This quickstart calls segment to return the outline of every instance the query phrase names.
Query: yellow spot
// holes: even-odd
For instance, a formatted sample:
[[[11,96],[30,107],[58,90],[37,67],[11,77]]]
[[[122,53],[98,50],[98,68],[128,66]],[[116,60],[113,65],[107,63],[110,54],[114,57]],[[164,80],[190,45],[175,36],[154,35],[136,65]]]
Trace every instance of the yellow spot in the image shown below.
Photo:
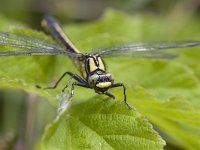
[[[102,88],[106,88],[111,86],[111,82],[102,82],[97,84],[96,83],[96,87]]]
[[[98,56],[99,68],[100,69],[105,71],[105,67],[103,62],[101,58],[99,57]]]
[[[99,68],[96,66],[93,58],[89,58],[89,59],[90,72],[92,72],[96,70],[97,69]]]

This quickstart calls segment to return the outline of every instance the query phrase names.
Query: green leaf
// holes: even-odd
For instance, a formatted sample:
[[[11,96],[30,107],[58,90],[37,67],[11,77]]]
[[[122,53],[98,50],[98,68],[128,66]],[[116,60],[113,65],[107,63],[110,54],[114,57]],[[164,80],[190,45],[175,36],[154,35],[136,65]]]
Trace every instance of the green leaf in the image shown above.
[[[199,120],[200,100],[200,88],[199,81],[200,77],[199,60],[200,57],[199,48],[188,48],[190,49],[172,50],[168,51],[179,54],[179,58],[172,60],[149,60],[143,59],[139,60],[127,58],[115,58],[105,59],[107,65],[108,71],[115,76],[115,82],[124,82],[128,90],[127,93],[128,102],[133,105],[136,109],[150,120],[165,140],[169,144],[185,149],[200,149],[200,125]],[[50,149],[72,147],[76,150],[75,143],[82,148],[100,148],[92,146],[106,146],[117,148],[128,146],[132,147],[142,146],[137,143],[144,143],[153,149],[162,149],[164,143],[155,132],[151,129],[151,125],[137,112],[126,109],[125,105],[118,102],[111,102],[111,99],[106,100],[101,97],[94,98],[94,91],[87,89],[76,88],[72,106],[66,113],[59,115],[57,120],[50,124],[46,130],[41,143],[41,148],[46,148]],[[198,40],[200,23],[198,19],[193,18],[187,23],[178,24],[166,17],[161,18],[153,16],[129,16],[123,13],[109,10],[105,14],[101,19],[95,22],[85,24],[71,25],[64,26],[65,30],[80,50],[84,52],[88,52],[95,47],[116,45],[139,41],[176,40]],[[34,88],[36,83],[46,87],[50,82],[54,83],[66,70],[78,73],[73,66],[69,59],[63,56],[43,56],[41,57],[13,57],[5,58],[1,57],[0,63],[1,67],[0,74],[0,85],[6,87],[11,87],[20,88],[29,92],[33,92],[45,97],[54,105],[59,105],[55,97],[65,85],[67,81],[63,81],[56,91],[45,91]],[[12,29],[11,31],[36,37],[46,41],[53,42],[50,38],[43,33],[28,29],[22,28],[17,29]],[[104,136],[111,132],[115,135],[122,133],[122,135],[134,135],[130,138],[120,138],[127,142],[121,143],[118,138]],[[120,87],[112,90],[117,100],[122,98],[123,94]],[[7,30],[8,23],[4,23],[0,28]],[[124,121],[128,115],[130,124],[127,125]],[[105,118],[109,119],[110,115],[113,116],[112,121],[106,120]],[[120,114],[123,114],[122,118],[114,118]],[[98,116],[104,114],[106,116],[98,118]],[[93,118],[89,115],[98,115]],[[136,126],[139,122],[140,126]]]
[[[86,102],[81,103],[77,103],[71,107],[68,111],[67,115],[60,115],[59,118],[49,125],[42,139],[41,149],[123,149],[121,148],[130,149],[138,149],[143,150],[150,149],[154,150],[157,149],[161,149],[165,143],[152,128],[148,121],[137,112],[129,109],[121,102],[113,102],[108,99],[104,99],[97,97],[91,99]]]
[[[134,101],[134,106],[143,114],[148,117],[151,121],[160,131],[165,139],[169,142],[174,144],[175,145],[183,148],[186,147],[189,149],[199,149],[199,136],[200,116],[200,111],[196,109],[195,108],[191,102],[187,100],[182,97],[173,97],[168,100],[169,101],[161,102],[157,101],[155,97],[153,97],[150,93],[146,92],[143,88],[137,87],[135,88]],[[143,98],[146,96],[151,97],[149,100]],[[186,91],[182,90],[181,92],[188,92]]]

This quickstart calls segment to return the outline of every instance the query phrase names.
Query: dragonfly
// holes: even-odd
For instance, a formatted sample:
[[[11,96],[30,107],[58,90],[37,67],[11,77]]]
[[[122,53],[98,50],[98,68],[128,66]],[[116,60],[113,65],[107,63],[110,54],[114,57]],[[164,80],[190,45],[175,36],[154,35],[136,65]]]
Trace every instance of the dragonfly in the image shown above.
[[[200,46],[200,41],[172,41],[145,43],[133,44],[129,44],[117,46],[105,47],[93,50],[91,53],[84,53],[79,50],[72,42],[68,36],[64,31],[61,25],[54,17],[50,16],[45,16],[41,22],[43,28],[57,43],[53,43],[33,37],[26,35],[1,31],[0,32],[0,46],[3,46],[0,49],[0,56],[18,56],[22,55],[26,56],[39,55],[64,55],[69,57],[74,63],[74,64],[79,71],[80,75],[73,73],[69,71],[65,72],[57,81],[53,86],[44,88],[42,89],[55,89],[67,74],[70,78],[66,85],[62,90],[64,92],[69,85],[69,84],[72,79],[76,80],[71,84],[71,90],[70,97],[74,96],[74,87],[76,86],[93,89],[97,93],[106,95],[111,98],[115,100],[115,96],[109,92],[109,89],[117,87],[123,87],[123,100],[129,109],[133,108],[127,102],[126,90],[126,86],[122,83],[114,83],[114,79],[112,74],[108,73],[103,58],[110,57],[119,57],[142,58],[150,58],[169,59],[174,58],[178,55],[165,52],[166,49],[182,48],[186,48]],[[6,47],[10,47],[14,50],[10,51],[2,51],[4,46]],[[39,85],[38,88],[42,88]]]

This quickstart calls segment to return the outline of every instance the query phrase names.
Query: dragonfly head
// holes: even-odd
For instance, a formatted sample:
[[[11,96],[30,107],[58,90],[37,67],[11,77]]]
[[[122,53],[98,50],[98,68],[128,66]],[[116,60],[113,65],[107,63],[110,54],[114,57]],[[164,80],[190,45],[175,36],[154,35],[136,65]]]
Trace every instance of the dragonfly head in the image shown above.
[[[109,89],[112,84],[113,84],[114,80],[111,74],[109,73],[97,74],[99,73],[94,73],[94,74],[88,77],[88,82],[91,88],[94,88],[97,93],[103,93]]]

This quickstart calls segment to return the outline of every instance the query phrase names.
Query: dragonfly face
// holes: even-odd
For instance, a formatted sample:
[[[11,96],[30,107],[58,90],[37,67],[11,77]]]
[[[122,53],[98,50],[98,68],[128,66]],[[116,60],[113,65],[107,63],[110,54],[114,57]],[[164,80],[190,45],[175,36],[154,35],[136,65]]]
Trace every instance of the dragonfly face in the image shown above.
[[[71,77],[67,84],[62,91],[64,91],[68,86],[72,78],[76,81],[71,84],[71,97],[74,93],[74,87],[77,86],[94,89],[97,93],[106,95],[114,99],[116,97],[107,91],[111,88],[119,87],[123,87],[124,102],[130,109],[130,107],[126,100],[126,86],[122,83],[114,83],[114,80],[111,74],[107,72],[104,62],[101,57],[118,57],[141,58],[155,58],[164,59],[175,58],[176,54],[165,53],[164,50],[172,48],[186,48],[191,47],[200,46],[200,41],[194,41],[162,42],[147,43],[133,44],[128,44],[121,46],[102,48],[98,49],[90,54],[85,54],[80,52],[75,46],[64,32],[57,20],[50,16],[47,16],[43,18],[42,24],[44,28],[52,37],[58,44],[50,43],[46,41],[25,35],[15,34],[16,33],[0,32],[0,46],[4,46],[13,48],[13,51],[0,51],[0,56],[7,56],[30,55],[64,55],[69,56],[81,74],[81,76],[74,74],[70,72],[65,72],[56,83],[53,87],[49,87],[44,89],[54,89],[67,74]]]

